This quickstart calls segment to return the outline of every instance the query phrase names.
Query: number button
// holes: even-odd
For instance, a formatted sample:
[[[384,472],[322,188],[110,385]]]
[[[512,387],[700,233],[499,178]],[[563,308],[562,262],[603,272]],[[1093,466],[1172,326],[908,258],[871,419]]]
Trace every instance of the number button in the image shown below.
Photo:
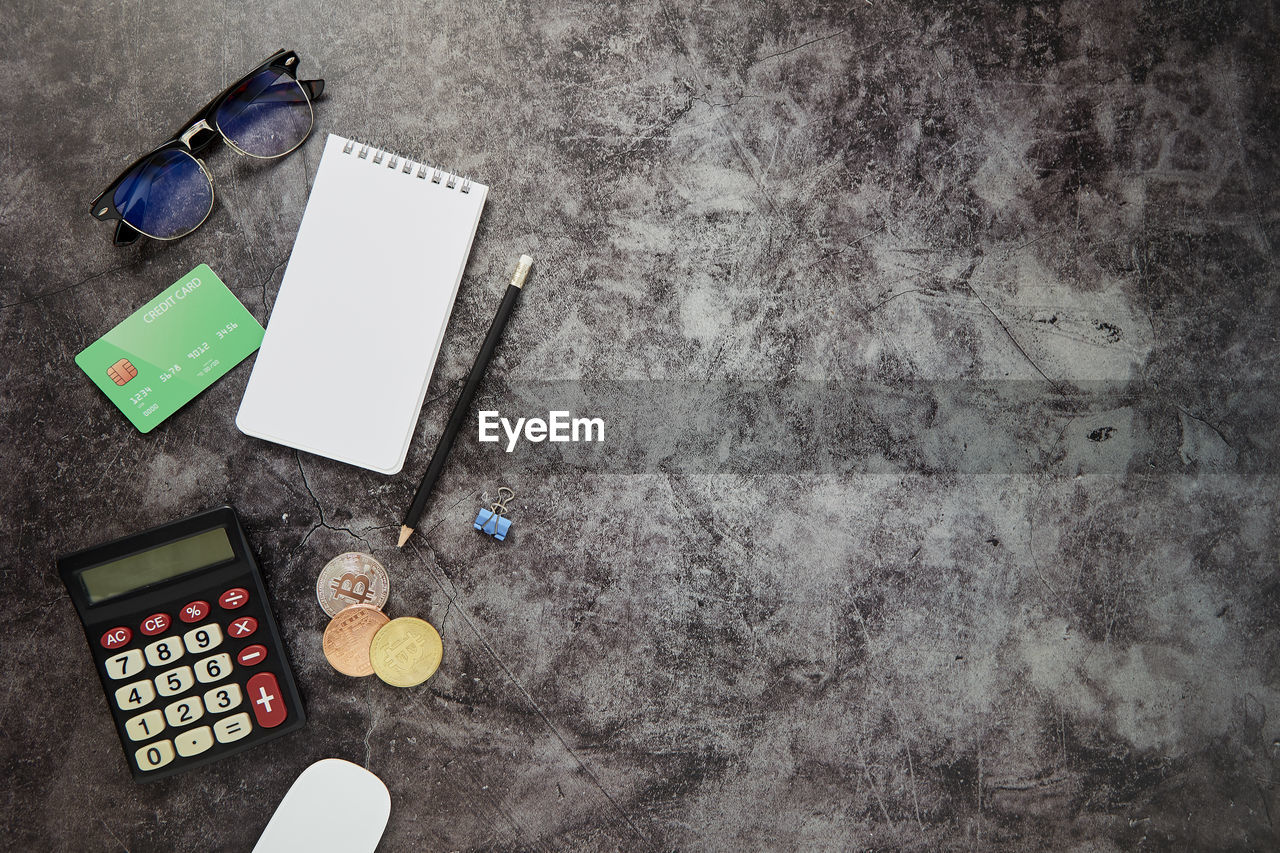
[[[230,683],[213,689],[206,692],[203,697],[204,703],[210,713],[217,714],[226,712],[240,705],[243,697],[239,685],[234,683]]]
[[[167,614],[161,613],[151,615],[141,623],[141,630],[144,635],[153,636],[160,634],[167,630],[171,623],[171,619]]]
[[[168,740],[163,740],[140,748],[135,754],[135,759],[140,769],[144,771],[154,770],[164,766],[171,762],[174,757],[174,751],[172,743]]]
[[[187,649],[191,654],[196,654],[210,650],[220,645],[223,639],[222,631],[217,624],[212,623],[189,631],[182,637]]]
[[[175,736],[174,741],[178,755],[184,757],[191,757],[207,750],[213,745],[214,741],[212,731],[209,726],[202,726]]]
[[[156,677],[155,682],[157,691],[160,696],[169,696],[181,693],[190,688],[195,682],[191,667],[183,666],[168,671]]]
[[[165,728],[163,713],[157,709],[153,709],[137,716],[130,718],[125,725],[126,732],[131,740],[140,741],[153,737]]]
[[[207,616],[211,609],[209,603],[205,601],[193,601],[184,606],[179,613],[179,617],[182,622],[190,624],[202,621]]]
[[[149,679],[143,679],[118,688],[115,693],[115,697],[118,707],[124,710],[131,710],[143,707],[150,703],[156,696],[152,683]]]
[[[122,626],[113,628],[104,633],[100,639],[100,643],[104,648],[111,649],[119,648],[128,644],[132,637],[132,631],[127,627]]]
[[[204,716],[204,709],[199,696],[192,696],[180,700],[169,705],[164,709],[165,718],[171,727],[182,727],[194,722]]]
[[[231,671],[231,663],[230,654],[223,653],[203,659],[195,664],[196,679],[202,683],[210,683],[225,677]]]
[[[245,604],[249,599],[249,594],[247,590],[243,588],[233,588],[224,592],[218,599],[219,605],[224,609],[230,610],[237,609]]]
[[[176,636],[170,636],[147,645],[144,650],[146,659],[150,665],[158,667],[175,662],[183,656],[182,639]]]
[[[213,728],[217,741],[224,744],[238,740],[248,735],[252,728],[248,713],[243,712],[220,720],[214,723]]]
[[[255,617],[247,616],[235,620],[228,626],[228,632],[232,638],[237,639],[248,637],[254,633],[259,625]]]
[[[143,659],[142,650],[134,649],[113,656],[105,661],[105,667],[110,679],[116,680],[139,673],[143,666]]]

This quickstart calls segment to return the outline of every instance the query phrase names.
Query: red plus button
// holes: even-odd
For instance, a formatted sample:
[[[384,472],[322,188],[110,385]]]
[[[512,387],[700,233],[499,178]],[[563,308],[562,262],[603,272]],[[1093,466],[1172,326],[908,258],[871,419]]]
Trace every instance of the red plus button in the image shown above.
[[[100,639],[100,643],[104,648],[111,649],[122,647],[128,644],[132,637],[132,630],[127,627],[122,626],[113,628],[104,633]]]
[[[150,616],[141,623],[141,631],[144,635],[151,636],[161,633],[168,629],[171,623],[171,618],[167,615],[163,613],[158,613]]]
[[[221,607],[228,610],[237,609],[245,604],[249,599],[249,595],[247,590],[243,588],[234,588],[226,591],[219,597],[218,602]]]
[[[246,647],[240,651],[237,657],[237,662],[243,666],[254,666],[264,661],[267,655],[267,650],[264,645],[255,644]]]
[[[267,671],[252,676],[247,683],[247,692],[258,724],[264,728],[272,728],[284,722],[287,715],[283,699],[275,676]]]
[[[185,623],[193,623],[201,621],[210,613],[210,606],[208,602],[204,601],[193,601],[184,606],[179,613],[179,619]]]
[[[253,617],[246,616],[237,619],[231,622],[228,629],[229,634],[233,639],[238,639],[250,636],[255,632],[258,626],[257,620]]]

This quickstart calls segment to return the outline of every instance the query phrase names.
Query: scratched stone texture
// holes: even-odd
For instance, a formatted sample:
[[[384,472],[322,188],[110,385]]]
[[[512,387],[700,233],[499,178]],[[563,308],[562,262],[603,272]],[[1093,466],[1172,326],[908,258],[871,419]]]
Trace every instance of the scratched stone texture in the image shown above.
[[[1277,407],[1255,392],[1277,369],[1278,28],[1274,4],[1188,0],[1141,3],[633,2],[154,3],[0,0],[0,566],[5,605],[0,621],[0,846],[14,850],[248,850],[296,774],[320,757],[347,757],[384,778],[394,806],[380,850],[737,850],[1259,851],[1280,849],[1280,538],[1277,534]],[[404,475],[388,478],[241,436],[233,418],[251,367],[242,365],[153,433],[140,436],[74,366],[73,355],[195,264],[207,262],[266,324],[328,130],[468,171],[492,188]],[[417,541],[397,552],[394,532],[519,253],[539,261],[491,370],[508,380],[1020,381],[1058,389],[1089,380],[1141,381],[1165,396],[1161,416],[1134,405],[1087,413],[1058,439],[1065,455],[1113,454],[1110,473],[833,473],[764,469],[748,474],[525,469],[467,434],[455,450]],[[237,506],[261,561],[311,719],[304,731],[200,770],[141,787],[130,781],[76,615],[53,569],[56,555],[227,502]],[[205,227],[180,242],[115,249],[86,204],[126,162],[168,135],[205,99],[280,46],[298,50],[304,74],[329,81],[312,139],[285,160],[265,164],[213,151],[218,204]],[[390,614],[428,617],[444,634],[445,662],[435,679],[408,691],[336,675],[323,659],[314,578],[327,558],[350,549],[373,551],[391,570]],[[513,537],[500,546],[470,531],[470,518],[500,484],[515,489]],[[335,790],[326,820],[359,821]]]

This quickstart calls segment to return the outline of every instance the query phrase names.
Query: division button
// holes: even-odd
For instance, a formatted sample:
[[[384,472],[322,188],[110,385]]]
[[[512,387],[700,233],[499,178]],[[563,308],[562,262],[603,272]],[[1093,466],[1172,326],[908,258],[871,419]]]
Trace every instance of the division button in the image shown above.
[[[264,728],[272,728],[284,722],[287,715],[282,694],[274,674],[267,672],[260,672],[248,680],[246,692],[251,703],[257,723]]]
[[[230,610],[237,609],[249,601],[249,594],[247,590],[243,588],[233,588],[226,591],[219,597],[218,602],[223,609]]]
[[[264,661],[267,656],[267,651],[266,647],[260,644],[253,644],[242,649],[237,656],[237,663],[243,666],[254,666]]]
[[[122,647],[128,644],[132,637],[132,632],[130,628],[121,626],[110,629],[105,632],[100,639],[100,645],[108,649],[114,649]]]

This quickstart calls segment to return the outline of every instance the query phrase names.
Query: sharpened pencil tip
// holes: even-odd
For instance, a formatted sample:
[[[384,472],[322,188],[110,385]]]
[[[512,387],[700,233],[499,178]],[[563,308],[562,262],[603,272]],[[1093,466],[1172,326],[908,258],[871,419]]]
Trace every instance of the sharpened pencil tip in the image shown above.
[[[398,548],[402,548],[414,532],[414,528],[406,526],[402,526],[400,531],[399,540],[397,546]]]

